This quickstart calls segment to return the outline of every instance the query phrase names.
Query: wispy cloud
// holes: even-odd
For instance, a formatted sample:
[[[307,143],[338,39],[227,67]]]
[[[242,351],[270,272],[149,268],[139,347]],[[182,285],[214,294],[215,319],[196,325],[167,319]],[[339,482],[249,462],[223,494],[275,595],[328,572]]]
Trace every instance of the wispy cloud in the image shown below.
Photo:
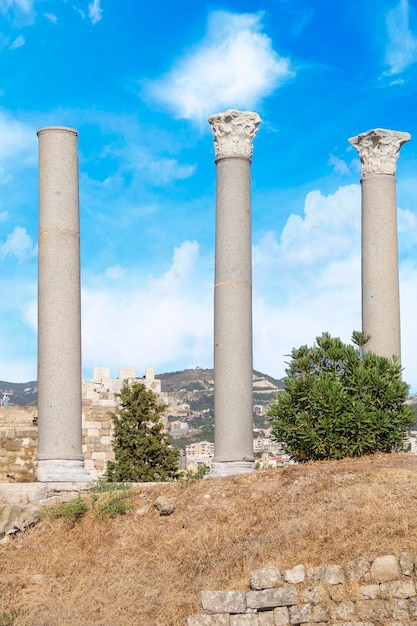
[[[417,62],[417,37],[410,27],[410,13],[411,9],[408,0],[400,0],[398,5],[387,13],[386,19],[386,23],[388,39],[386,46],[385,62],[389,66],[389,70],[384,74],[389,76],[399,74],[404,71],[407,67]]]
[[[151,96],[167,105],[178,117],[201,122],[209,115],[217,112],[223,108],[256,108],[264,97],[270,94],[284,81],[292,75],[288,59],[282,58],[274,51],[270,37],[262,32],[262,14],[237,14],[224,11],[216,11],[210,14],[206,36],[203,41],[176,63],[167,75],[149,86]]]
[[[152,184],[156,183],[165,185],[173,182],[177,180],[184,180],[193,176],[197,168],[197,164],[183,163],[174,158],[153,153],[148,148],[144,148],[133,143],[129,143],[120,147],[113,146],[103,151],[103,156],[111,155],[112,158],[118,157],[121,169],[124,173],[128,172],[136,176],[143,176],[145,174],[148,182]]]
[[[44,17],[49,21],[54,24],[56,24],[58,20],[57,16],[55,14],[51,13],[44,13]]]
[[[25,45],[25,38],[21,35],[19,35],[12,43],[10,46],[10,48],[11,50],[19,48]]]
[[[8,256],[12,256],[16,258],[20,264],[27,261],[36,255],[37,251],[37,247],[32,240],[25,228],[18,226],[7,236],[5,243],[0,243],[0,258],[4,259]]]
[[[0,11],[4,13],[11,9],[16,10],[17,9],[25,13],[29,13],[32,10],[35,0],[0,0]]]
[[[345,175],[350,174],[350,169],[347,163],[339,157],[333,154],[330,154],[328,164],[329,165],[333,167],[335,173]]]
[[[88,15],[90,20],[93,25],[97,24],[102,18],[102,10],[100,6],[100,0],[93,0],[88,6]]]
[[[30,161],[36,162],[36,157],[37,143],[35,129],[17,120],[12,116],[7,113],[0,112],[0,180],[8,181],[8,171],[12,164],[12,160],[18,156],[27,155]]]
[[[125,269],[123,268],[119,265],[115,265],[115,266],[110,267],[105,270],[105,277],[111,280],[120,280],[123,276],[125,273]]]
[[[176,159],[166,158],[148,158],[140,161],[137,165],[136,171],[145,171],[151,182],[157,182],[160,184],[167,184],[173,181],[186,179],[191,177],[196,170],[197,166],[196,164],[181,164]]]

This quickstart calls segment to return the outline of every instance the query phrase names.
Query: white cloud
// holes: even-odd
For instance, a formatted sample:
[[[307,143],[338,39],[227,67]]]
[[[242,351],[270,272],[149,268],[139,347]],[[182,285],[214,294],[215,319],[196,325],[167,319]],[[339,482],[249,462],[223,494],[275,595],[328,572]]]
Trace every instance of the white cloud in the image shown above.
[[[101,364],[112,367],[116,372],[120,366],[133,363],[138,367],[153,366],[160,370],[171,362],[184,361],[184,366],[209,365],[211,361],[212,309],[212,285],[198,278],[198,243],[186,241],[174,250],[171,266],[161,277],[125,274],[124,279],[117,284],[107,284],[98,288],[91,286],[83,290],[83,362],[86,369]]]
[[[19,48],[25,45],[25,38],[21,35],[19,35],[12,43],[10,46],[10,48],[11,50]]]
[[[93,25],[97,24],[102,18],[102,10],[100,6],[100,0],[93,0],[88,6],[88,15],[90,20]]]
[[[107,268],[105,271],[105,277],[110,279],[113,280],[120,280],[123,276],[125,273],[125,269],[120,266],[121,265],[117,265]]]
[[[44,13],[44,17],[49,21],[54,24],[56,24],[58,20],[57,16],[55,14],[51,13]]]
[[[262,99],[274,91],[280,84],[291,76],[289,61],[279,56],[273,49],[271,39],[262,32],[262,14],[236,14],[223,11],[214,11],[210,16],[206,35],[202,43],[177,62],[167,75],[149,87],[151,95],[173,109],[178,117],[202,122],[204,118],[224,108],[256,108]]]
[[[191,177],[196,170],[197,164],[180,164],[177,159],[155,156],[135,146],[131,146],[121,155],[126,161],[124,165],[124,170],[132,170],[136,174],[139,172],[144,172],[149,182],[161,184],[166,184],[178,180],[183,180]]]
[[[28,126],[16,120],[12,117],[4,113],[0,112],[0,168],[2,165],[2,160],[8,167],[10,159],[19,155],[20,156],[24,153],[30,153],[34,159],[36,158],[37,140],[35,130]]]
[[[0,11],[5,12],[12,8],[13,10],[17,9],[25,13],[29,13],[32,10],[35,0],[0,0]]]
[[[298,271],[311,273],[317,266],[349,253],[357,240],[360,230],[360,185],[350,185],[341,188],[335,193],[325,197],[318,190],[307,193],[304,210],[304,216],[293,215],[289,217],[281,235],[280,248],[285,263],[289,266],[296,267]]]
[[[181,163],[176,159],[157,155],[144,148],[138,146],[134,143],[129,143],[122,148],[110,147],[109,145],[103,152],[103,156],[109,155],[120,158],[120,168],[122,173],[131,172],[135,176],[146,176],[146,180],[151,183],[164,184],[168,184],[177,180],[184,180],[193,176],[197,168],[197,164]],[[107,185],[114,182],[113,176],[108,179]]]
[[[417,36],[410,28],[410,6],[408,0],[400,0],[397,6],[387,13],[386,20],[388,39],[386,46],[385,62],[390,68],[386,75],[392,75],[399,74],[409,66],[417,61]]]
[[[7,237],[5,242],[0,244],[0,258],[5,258],[8,256],[14,256],[18,261],[20,263],[27,261],[37,254],[37,246],[33,243],[31,238],[24,227],[17,226]]]
[[[329,158],[328,165],[333,166],[334,171],[336,174],[340,174],[345,175],[350,174],[350,169],[348,164],[336,155],[330,154]]]

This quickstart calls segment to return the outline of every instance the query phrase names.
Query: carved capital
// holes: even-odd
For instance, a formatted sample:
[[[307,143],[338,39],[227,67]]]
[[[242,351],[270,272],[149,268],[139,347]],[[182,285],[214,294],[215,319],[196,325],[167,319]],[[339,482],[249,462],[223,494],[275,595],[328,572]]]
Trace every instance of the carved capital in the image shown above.
[[[395,176],[396,170],[396,165],[400,149],[402,145],[411,139],[411,135],[406,132],[401,132],[382,129],[374,129],[348,139],[349,143],[355,146],[358,151],[361,161],[363,178],[375,174],[387,174]]]
[[[253,152],[253,146],[252,141],[256,133],[261,122],[260,116],[256,113],[247,111],[243,112],[235,110],[227,110],[226,112],[217,114],[210,117],[208,121],[211,126],[214,137],[214,141],[216,160],[231,157],[242,157],[250,159]]]

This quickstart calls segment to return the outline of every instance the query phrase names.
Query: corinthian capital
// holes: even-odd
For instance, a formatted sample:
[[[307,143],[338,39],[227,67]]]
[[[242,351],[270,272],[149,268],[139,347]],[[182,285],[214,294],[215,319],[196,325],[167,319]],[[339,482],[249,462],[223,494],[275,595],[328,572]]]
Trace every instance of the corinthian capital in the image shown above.
[[[389,174],[394,176],[396,172],[396,165],[400,149],[402,145],[411,139],[411,135],[406,132],[401,132],[382,129],[374,129],[348,139],[349,143],[355,146],[358,151],[361,160],[362,170],[362,177],[369,176],[375,174]]]
[[[252,141],[256,133],[261,122],[260,116],[256,113],[247,111],[227,110],[228,111],[211,116],[208,120],[214,135],[214,141],[216,160],[229,157],[244,157],[250,159],[253,152],[253,148]]]

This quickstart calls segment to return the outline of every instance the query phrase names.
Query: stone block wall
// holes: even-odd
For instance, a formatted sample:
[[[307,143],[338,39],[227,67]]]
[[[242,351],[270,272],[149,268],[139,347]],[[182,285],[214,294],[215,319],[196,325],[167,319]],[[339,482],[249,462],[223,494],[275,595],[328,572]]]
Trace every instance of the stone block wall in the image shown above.
[[[114,460],[114,455],[112,445],[112,440],[113,426],[110,414],[115,407],[111,409],[101,406],[90,406],[86,403],[83,403],[82,425],[83,431],[83,451],[86,469],[91,475],[93,479],[98,478],[103,475],[106,467],[107,460]]]
[[[351,561],[345,566],[334,564],[310,568],[300,565],[283,572],[271,567],[253,572],[250,577],[250,591],[202,591],[202,608],[204,613],[188,617],[187,626],[403,626],[417,626],[417,569],[414,555],[404,552],[397,557],[393,555],[380,556],[372,560],[361,557]]]
[[[37,406],[31,406],[23,407],[11,405],[7,407],[0,407],[0,482],[28,482],[35,481],[35,465],[37,449]],[[84,401],[82,418],[83,436],[83,450],[86,468],[90,473],[93,480],[104,474],[107,460],[113,460],[114,456],[111,442],[112,438],[112,425],[110,413],[116,407],[94,406]]]
[[[10,405],[6,407],[0,407],[0,482],[28,482],[35,481],[34,468],[34,464],[36,456],[37,442],[37,428],[36,423],[37,407],[33,406],[22,407]]]

